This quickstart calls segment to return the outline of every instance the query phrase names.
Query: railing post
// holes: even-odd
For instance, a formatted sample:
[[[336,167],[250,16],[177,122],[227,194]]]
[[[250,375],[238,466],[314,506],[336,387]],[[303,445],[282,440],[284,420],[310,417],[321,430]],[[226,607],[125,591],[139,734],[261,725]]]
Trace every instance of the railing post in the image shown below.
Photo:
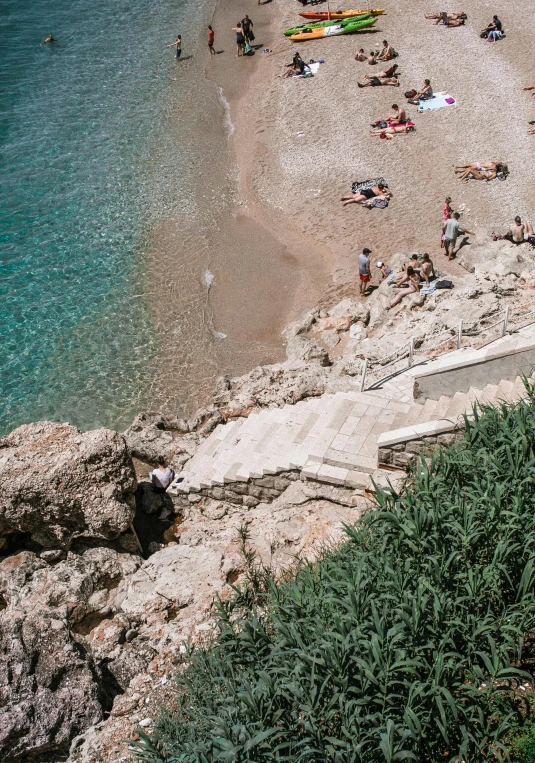
[[[510,308],[508,305],[505,309],[504,319],[504,323],[502,332],[502,336],[505,336],[507,332],[507,329],[509,317],[509,312]]]
[[[414,337],[411,337],[409,349],[409,358],[408,367],[411,368],[413,363],[414,340]]]
[[[365,357],[363,365],[359,391],[361,392],[364,390],[365,382],[367,367],[367,360]]]
[[[457,349],[461,349],[462,334],[463,324],[463,320],[462,318],[459,322],[457,340]]]

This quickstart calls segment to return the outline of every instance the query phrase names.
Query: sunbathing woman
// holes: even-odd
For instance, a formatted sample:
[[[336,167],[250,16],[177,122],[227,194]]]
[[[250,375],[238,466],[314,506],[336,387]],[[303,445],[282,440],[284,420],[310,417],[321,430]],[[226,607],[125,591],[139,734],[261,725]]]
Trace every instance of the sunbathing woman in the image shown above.
[[[361,193],[352,193],[346,196],[340,198],[340,200],[343,204],[345,206],[350,203],[364,203],[373,198],[379,196],[383,196],[387,198],[391,198],[393,194],[387,187],[381,184],[368,189],[364,189]]]
[[[403,134],[411,132],[415,130],[414,124],[404,123],[402,124],[392,124],[385,128],[381,128],[370,131],[370,135],[374,136],[378,136],[399,134]]]
[[[482,180],[489,181],[497,177],[498,172],[508,174],[507,166],[496,162],[475,162],[470,164],[460,165],[453,165],[455,172],[460,180],[467,181],[470,177],[476,180]]]
[[[419,276],[414,272],[409,275],[408,284],[406,288],[400,290],[396,297],[392,301],[385,309],[389,310],[400,302],[401,302],[404,297],[412,293],[420,293],[419,282]]]
[[[454,13],[438,12],[440,13],[429,14],[425,14],[425,18],[430,20],[435,19],[437,24],[442,22],[445,15],[448,21],[461,21],[464,22],[468,18],[465,12],[458,13]]]

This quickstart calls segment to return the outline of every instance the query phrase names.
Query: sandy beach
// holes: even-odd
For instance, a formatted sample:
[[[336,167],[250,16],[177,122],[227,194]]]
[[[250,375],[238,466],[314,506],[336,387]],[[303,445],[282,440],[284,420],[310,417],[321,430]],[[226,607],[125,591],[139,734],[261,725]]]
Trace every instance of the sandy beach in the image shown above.
[[[300,309],[316,304],[331,305],[340,297],[357,294],[356,255],[365,245],[373,250],[372,261],[387,261],[398,251],[428,251],[436,263],[460,282],[465,271],[455,262],[447,263],[439,244],[444,196],[451,195],[453,208],[462,212],[461,223],[481,237],[506,230],[516,213],[530,220],[535,199],[534,136],[527,136],[528,122],[535,116],[535,101],[519,88],[532,83],[528,32],[521,19],[528,7],[523,1],[515,13],[478,2],[470,9],[465,27],[446,28],[424,18],[439,8],[430,2],[416,7],[408,0],[387,9],[370,32],[296,44],[283,37],[283,29],[300,22],[301,4],[278,0],[258,6],[242,0],[231,7],[218,3],[212,19],[219,54],[211,57],[199,31],[199,52],[189,74],[203,77],[197,86],[212,96],[215,112],[197,115],[198,137],[203,147],[196,204],[199,213],[182,220],[165,220],[153,233],[154,262],[151,299],[161,340],[159,371],[147,395],[159,408],[189,412],[207,399],[219,374],[238,375],[257,365],[284,359],[280,331]],[[404,91],[420,87],[428,76],[434,89],[452,94],[457,105],[421,114],[409,104],[406,111],[416,124],[416,132],[384,140],[369,135],[370,123],[389,114],[393,103],[405,104]],[[382,68],[353,60],[356,49],[379,49],[385,37],[399,53],[400,86],[358,89],[357,80]],[[344,209],[337,199],[349,191],[351,181],[384,175],[394,195],[387,210],[370,210],[352,204]],[[506,181],[460,183],[455,177],[452,164],[486,160],[507,162],[511,174]],[[325,59],[316,76],[308,79],[277,79],[297,48],[305,60]],[[248,12],[254,22],[255,56],[237,59],[233,27]],[[498,43],[489,43],[478,34],[497,11],[508,36]],[[209,291],[203,277],[207,269],[215,276]],[[461,10],[449,2],[446,10]]]

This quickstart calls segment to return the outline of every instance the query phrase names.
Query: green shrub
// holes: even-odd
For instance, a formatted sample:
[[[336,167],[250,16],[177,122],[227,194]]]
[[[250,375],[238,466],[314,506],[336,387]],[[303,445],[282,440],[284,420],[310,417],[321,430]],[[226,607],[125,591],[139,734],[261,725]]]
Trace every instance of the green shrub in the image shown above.
[[[219,636],[213,646],[196,650],[178,680],[178,709],[161,715],[152,738],[144,736],[136,745],[138,757],[146,762],[224,762],[367,763],[399,761],[480,761],[506,756],[504,742],[514,710],[510,687],[527,675],[520,670],[525,638],[535,626],[534,568],[535,558],[535,396],[532,389],[527,403],[477,411],[474,422],[467,421],[464,440],[435,454],[430,464],[419,462],[404,493],[379,492],[376,507],[354,527],[346,527],[347,541],[312,564],[300,563],[292,579],[278,584],[266,577],[261,596],[241,591],[233,602],[218,605]]]

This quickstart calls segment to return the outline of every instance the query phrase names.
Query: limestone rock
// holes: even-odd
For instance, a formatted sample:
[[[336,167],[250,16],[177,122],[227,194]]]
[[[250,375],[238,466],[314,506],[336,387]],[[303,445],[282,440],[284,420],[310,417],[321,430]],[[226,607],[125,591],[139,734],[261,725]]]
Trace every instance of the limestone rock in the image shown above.
[[[189,424],[181,419],[173,419],[157,412],[147,412],[137,415],[130,427],[124,433],[127,446],[131,455],[147,463],[155,465],[161,456],[179,468],[194,454],[196,440],[194,436],[183,437],[189,430]]]
[[[289,338],[286,350],[288,360],[293,361],[304,361],[308,363],[317,363],[322,366],[326,366],[330,365],[330,359],[327,351],[323,348],[314,340],[309,337],[301,335],[297,335]]]
[[[98,672],[88,655],[71,639],[67,625],[55,613],[43,607],[24,613],[11,609],[0,612],[0,760],[7,761],[35,759],[42,753],[67,753],[72,738],[89,726],[101,720],[105,703],[98,684],[94,681],[94,674]]]
[[[0,439],[0,481],[2,485],[0,496],[0,536],[16,532],[29,533],[33,540],[45,547],[69,548],[75,539],[113,540],[128,529],[134,514],[135,472],[123,438],[119,434],[103,428],[83,433],[71,425],[41,422],[22,426]]]
[[[350,316],[353,322],[359,321],[366,325],[369,317],[369,310],[363,302],[350,298],[345,298],[327,312],[330,317]]]
[[[305,333],[312,327],[320,313],[319,308],[313,308],[302,311],[297,317],[297,318],[285,327],[282,332],[282,336],[288,339],[293,336],[297,336],[299,334]]]

